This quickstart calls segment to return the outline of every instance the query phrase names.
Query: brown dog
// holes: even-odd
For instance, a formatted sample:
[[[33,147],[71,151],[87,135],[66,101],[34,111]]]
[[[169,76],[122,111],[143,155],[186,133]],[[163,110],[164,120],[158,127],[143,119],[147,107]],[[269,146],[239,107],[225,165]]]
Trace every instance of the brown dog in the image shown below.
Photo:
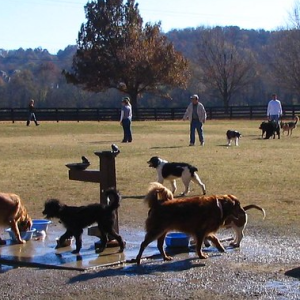
[[[287,135],[292,135],[293,128],[294,129],[295,129],[299,120],[299,117],[297,116],[296,115],[294,123],[293,121],[289,122],[282,122],[281,121],[280,126],[282,129],[282,130],[283,135],[285,131],[287,131]]]
[[[231,228],[235,231],[235,236],[234,240],[230,245],[234,247],[240,247],[240,243],[242,239],[244,236],[244,230],[247,224],[248,217],[246,213],[247,210],[255,208],[255,209],[260,210],[263,214],[263,218],[265,218],[266,214],[264,209],[257,205],[252,204],[243,207],[243,210],[241,210],[238,216],[238,218],[230,217],[225,220],[224,227],[227,228]]]
[[[144,250],[148,244],[157,239],[157,246],[164,260],[171,260],[172,258],[166,255],[163,247],[166,234],[172,230],[177,230],[194,236],[197,242],[196,249],[199,258],[203,259],[209,257],[201,251],[201,247],[205,237],[212,241],[220,252],[226,251],[218,239],[214,234],[224,223],[227,218],[232,216],[237,218],[243,209],[241,208],[239,200],[234,195],[194,196],[196,197],[178,198],[174,199],[171,191],[157,182],[151,184],[150,189],[145,198],[145,200],[150,208],[146,222],[146,233],[144,241],[141,244],[139,252],[136,258],[137,265],[139,264]]]
[[[0,225],[10,226],[15,235],[18,242],[21,243],[26,243],[26,241],[21,239],[20,231],[25,231],[30,229],[32,225],[32,221],[28,214],[26,209],[18,195],[10,193],[0,193]],[[0,239],[0,244],[5,244],[5,241]]]

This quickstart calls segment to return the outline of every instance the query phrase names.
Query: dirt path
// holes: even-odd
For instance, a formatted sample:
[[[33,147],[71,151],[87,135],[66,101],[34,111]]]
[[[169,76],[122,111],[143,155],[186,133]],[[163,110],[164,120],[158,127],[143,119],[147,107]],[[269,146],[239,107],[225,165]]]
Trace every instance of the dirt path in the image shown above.
[[[182,254],[176,254],[172,262],[163,262],[159,256],[154,259],[143,260],[141,267],[134,264],[127,264],[123,266],[104,268],[86,272],[38,269],[30,268],[13,268],[1,265],[0,276],[1,299],[86,299],[208,299],[300,299],[300,242],[298,237],[262,236],[248,236],[243,240],[241,250],[229,250],[222,255],[213,249],[209,252],[210,258],[206,260],[201,260],[196,257],[194,252]]]

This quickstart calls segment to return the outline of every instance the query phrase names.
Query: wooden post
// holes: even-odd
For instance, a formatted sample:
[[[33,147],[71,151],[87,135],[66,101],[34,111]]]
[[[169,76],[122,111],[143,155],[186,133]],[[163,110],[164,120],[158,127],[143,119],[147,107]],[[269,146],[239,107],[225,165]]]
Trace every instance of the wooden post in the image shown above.
[[[99,183],[100,187],[100,203],[106,205],[107,203],[107,199],[105,196],[105,191],[109,188],[116,188],[116,176],[115,157],[118,155],[119,151],[115,152],[111,151],[102,151],[93,153],[98,156],[100,160],[99,170],[80,170],[73,168],[69,170],[69,179],[74,180],[86,182],[92,182]],[[96,227],[90,228],[90,235],[94,235],[98,236],[99,233]],[[118,217],[118,213],[116,209],[116,215],[115,230],[119,233]]]
[[[113,152],[109,151],[102,151],[100,152],[95,152],[95,156],[96,155],[99,157],[100,161],[100,168],[99,166],[101,176],[100,187],[100,203],[107,204],[107,200],[104,193],[106,189],[113,187],[116,188],[116,178],[115,159],[115,155]]]

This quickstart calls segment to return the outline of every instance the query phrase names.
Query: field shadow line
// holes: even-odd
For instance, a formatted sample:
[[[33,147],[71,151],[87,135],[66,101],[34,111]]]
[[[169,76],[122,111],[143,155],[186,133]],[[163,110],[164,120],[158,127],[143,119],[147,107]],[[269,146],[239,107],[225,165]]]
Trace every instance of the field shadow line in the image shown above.
[[[166,263],[148,264],[145,262],[140,265],[132,264],[125,267],[117,268],[119,269],[111,268],[98,271],[100,272],[80,274],[70,279],[68,283],[73,284],[80,282],[86,282],[98,278],[110,277],[123,276],[123,275],[130,276],[137,276],[150,274],[159,272],[163,273],[170,272],[180,272],[191,269],[205,266],[205,264],[198,262],[199,259],[195,257],[196,258],[191,258],[184,260],[168,262]],[[192,263],[193,260],[197,260],[195,263]],[[161,256],[158,257],[161,259]]]
[[[152,147],[149,149],[167,149],[180,148],[184,148],[188,146],[158,146],[156,147]]]

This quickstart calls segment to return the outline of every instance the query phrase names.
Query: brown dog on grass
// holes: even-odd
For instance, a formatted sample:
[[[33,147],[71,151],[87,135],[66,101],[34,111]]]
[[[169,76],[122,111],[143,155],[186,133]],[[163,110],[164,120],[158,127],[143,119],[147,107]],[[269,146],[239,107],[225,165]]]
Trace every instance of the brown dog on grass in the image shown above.
[[[294,123],[293,121],[287,122],[280,122],[280,126],[282,129],[282,131],[283,135],[285,131],[287,131],[287,135],[292,135],[293,128],[294,129],[295,129],[299,120],[299,117],[297,116],[296,115]]]
[[[11,193],[0,193],[0,225],[5,226],[9,226],[14,233],[18,243],[26,243],[26,241],[22,239],[20,235],[20,231],[25,231],[30,229],[32,225],[32,221],[29,216],[25,207],[22,203],[21,199],[18,195]],[[0,244],[5,244],[4,240],[0,239]]]
[[[237,218],[239,214],[243,210],[238,199],[232,195],[194,196],[196,197],[178,198],[174,199],[171,191],[159,183],[155,182],[151,183],[149,191],[145,198],[145,200],[150,208],[146,222],[146,233],[144,241],[141,244],[139,252],[136,258],[137,265],[139,264],[144,250],[151,241],[157,240],[157,246],[164,260],[171,260],[172,258],[166,254],[163,247],[166,234],[172,230],[177,230],[188,234],[194,236],[197,244],[196,249],[199,258],[204,259],[209,257],[202,252],[201,248],[205,238],[207,238],[212,241],[220,252],[226,251],[218,239],[214,234],[224,223],[227,218],[231,216]]]

